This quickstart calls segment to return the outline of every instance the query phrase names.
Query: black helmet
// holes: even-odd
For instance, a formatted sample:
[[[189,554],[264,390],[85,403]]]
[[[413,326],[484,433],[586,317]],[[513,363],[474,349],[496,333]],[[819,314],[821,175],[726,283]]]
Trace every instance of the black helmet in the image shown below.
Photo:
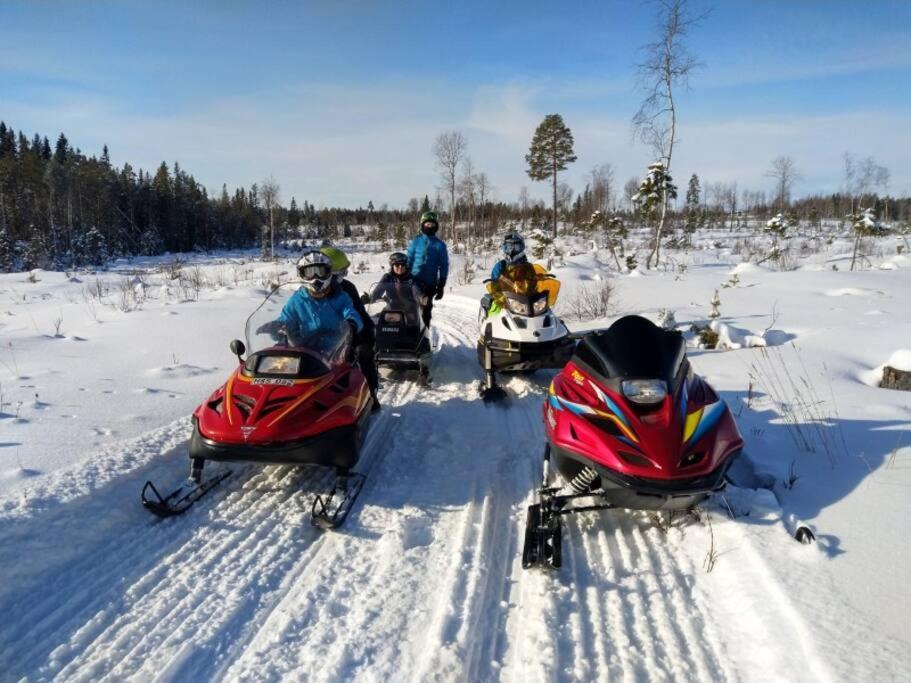
[[[518,232],[512,231],[505,235],[502,242],[501,249],[505,255],[508,263],[516,263],[524,256],[525,246],[524,238]]]
[[[389,256],[389,260],[390,268],[398,264],[403,264],[407,266],[407,257],[405,253],[399,252],[394,252]]]

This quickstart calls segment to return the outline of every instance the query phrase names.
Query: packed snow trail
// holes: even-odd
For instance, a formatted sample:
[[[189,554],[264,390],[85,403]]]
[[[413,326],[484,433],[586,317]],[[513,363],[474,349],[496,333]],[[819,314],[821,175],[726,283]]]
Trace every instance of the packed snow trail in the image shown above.
[[[780,535],[782,547],[790,543],[781,525],[750,526],[709,509],[718,546],[749,558],[737,566],[723,557],[712,574],[701,567],[709,544],[705,522],[683,517],[663,531],[648,515],[620,511],[569,518],[564,535],[565,564],[561,572],[522,571],[520,555],[526,508],[539,481],[543,435],[539,409],[548,373],[504,381],[511,398],[502,406],[487,406],[476,397],[481,373],[475,357],[475,301],[447,296],[435,310],[433,388],[386,382],[381,396],[384,408],[371,426],[358,470],[370,476],[344,528],[325,534],[308,525],[309,498],[319,470],[234,466],[238,473],[179,519],[154,520],[139,506],[138,493],[145,478],[176,481],[185,474],[188,418],[163,428],[130,445],[133,450],[103,454],[111,472],[96,471],[99,462],[55,479],[36,497],[3,503],[0,543],[21,549],[21,557],[1,559],[0,611],[17,617],[0,625],[0,667],[4,680],[269,680],[432,679],[497,680],[815,680],[829,677],[802,622],[751,542]]]

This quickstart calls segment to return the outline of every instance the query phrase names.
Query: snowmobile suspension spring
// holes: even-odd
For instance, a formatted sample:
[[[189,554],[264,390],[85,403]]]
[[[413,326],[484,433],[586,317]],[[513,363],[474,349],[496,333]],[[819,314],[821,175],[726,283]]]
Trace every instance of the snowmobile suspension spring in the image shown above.
[[[575,493],[584,493],[590,490],[591,485],[599,478],[597,472],[590,467],[586,466],[569,482],[569,488]]]

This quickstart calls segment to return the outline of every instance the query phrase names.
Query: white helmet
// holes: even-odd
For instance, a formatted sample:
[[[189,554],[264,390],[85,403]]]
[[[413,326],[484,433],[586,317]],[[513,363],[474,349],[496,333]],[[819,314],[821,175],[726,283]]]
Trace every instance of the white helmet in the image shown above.
[[[318,250],[312,250],[304,254],[297,263],[297,272],[302,281],[304,286],[310,295],[318,298],[324,296],[329,292],[332,279],[332,270],[329,258]]]

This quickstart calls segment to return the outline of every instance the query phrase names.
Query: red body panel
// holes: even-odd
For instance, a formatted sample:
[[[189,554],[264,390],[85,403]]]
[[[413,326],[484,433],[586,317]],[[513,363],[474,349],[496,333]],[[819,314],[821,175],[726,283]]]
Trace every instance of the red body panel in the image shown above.
[[[370,396],[364,376],[357,368],[345,363],[332,367],[327,374],[314,379],[298,380],[279,380],[246,376],[240,364],[228,380],[197,408],[194,414],[198,421],[200,434],[204,437],[223,444],[241,444],[251,446],[268,446],[273,444],[303,440],[334,428],[354,426],[369,403]]]
[[[743,445],[742,438],[727,407],[704,380],[689,371],[673,396],[669,395],[655,408],[644,410],[632,404],[571,362],[553,380],[548,398],[544,405],[544,420],[548,438],[557,447],[627,476],[662,481],[698,477],[713,472]]]

